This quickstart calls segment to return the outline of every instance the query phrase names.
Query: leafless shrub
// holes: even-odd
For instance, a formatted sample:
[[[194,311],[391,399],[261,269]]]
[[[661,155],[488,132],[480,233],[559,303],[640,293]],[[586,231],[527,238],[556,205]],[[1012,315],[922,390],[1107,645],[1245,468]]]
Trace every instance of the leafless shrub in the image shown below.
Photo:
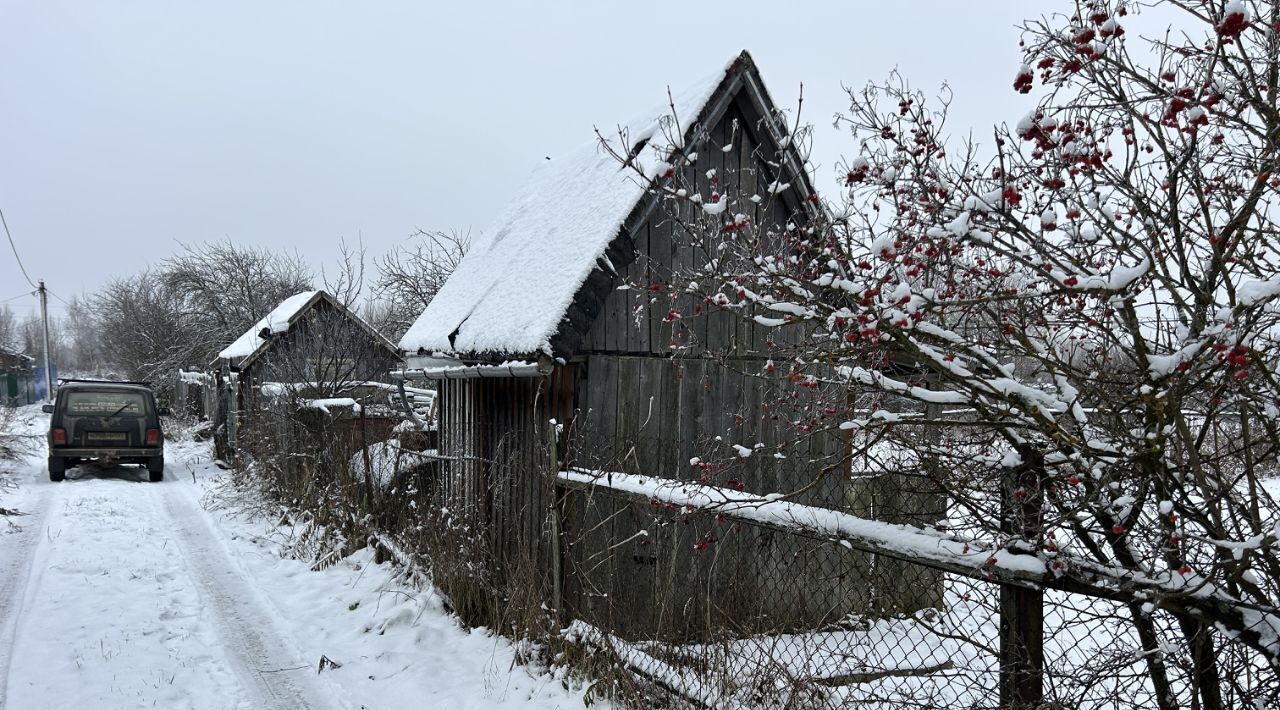
[[[96,345],[81,344],[76,347],[94,354],[99,363],[119,368],[128,379],[149,380],[161,386],[171,381],[179,369],[206,366],[218,352],[287,296],[309,289],[312,278],[307,266],[297,257],[225,242],[185,248],[184,253],[161,262],[157,267],[132,276],[115,278],[88,300],[88,308],[93,314]]]
[[[17,464],[36,452],[40,443],[38,434],[20,432],[18,424],[20,412],[17,408],[0,406],[0,488],[6,488],[15,485],[11,477]],[[0,508],[0,513],[4,513],[6,509]]]
[[[379,313],[381,327],[393,338],[403,334],[431,301],[460,262],[470,243],[470,233],[417,230],[411,237],[412,245],[396,247],[378,262],[379,278],[374,287],[374,295],[383,308]]]

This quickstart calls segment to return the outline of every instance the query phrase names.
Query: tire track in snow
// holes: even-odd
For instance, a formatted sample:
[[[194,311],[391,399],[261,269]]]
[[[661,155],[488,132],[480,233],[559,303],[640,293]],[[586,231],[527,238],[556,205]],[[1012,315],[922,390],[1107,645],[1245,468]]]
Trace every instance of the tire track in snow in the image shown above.
[[[45,533],[50,510],[56,497],[54,486],[23,481],[24,485],[28,484],[39,486],[31,499],[33,508],[27,517],[20,518],[18,531],[0,534],[0,542],[9,553],[0,564],[0,709],[6,706],[10,668],[19,628],[22,624],[24,611],[31,606],[32,596],[39,587],[40,577],[45,567],[40,560],[46,553]],[[29,479],[37,479],[37,475],[29,475]],[[37,468],[33,462],[31,468]]]
[[[159,492],[135,468],[82,468],[62,483],[42,485],[52,490],[46,504],[48,512],[37,540],[20,612],[15,622],[3,705],[14,708],[95,708],[154,707],[196,710],[257,710],[260,706],[252,686],[247,686],[235,670],[235,652],[223,643],[214,612],[203,605],[197,583],[172,538],[170,518],[160,505]],[[32,479],[31,493],[39,492],[42,484]],[[43,466],[32,474],[44,476]]]
[[[254,599],[256,593],[234,568],[207,521],[204,513],[185,492],[186,484],[175,482],[151,493],[164,499],[160,504],[172,523],[169,527],[203,599],[219,621],[219,634],[229,653],[245,688],[260,695],[263,709],[294,710],[319,710],[330,707],[330,703],[320,697],[305,678],[312,666],[302,661],[269,636],[276,631],[270,617]],[[179,471],[170,469],[169,475],[177,475]]]

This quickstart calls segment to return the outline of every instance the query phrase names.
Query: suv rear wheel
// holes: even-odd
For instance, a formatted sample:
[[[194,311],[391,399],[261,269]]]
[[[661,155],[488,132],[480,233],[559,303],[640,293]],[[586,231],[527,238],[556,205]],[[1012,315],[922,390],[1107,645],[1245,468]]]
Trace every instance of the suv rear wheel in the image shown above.
[[[164,476],[164,462],[162,457],[156,457],[149,460],[147,466],[150,482],[159,482],[163,480]]]
[[[50,456],[48,462],[49,477],[51,481],[60,482],[65,479],[65,472],[67,463],[65,458]]]

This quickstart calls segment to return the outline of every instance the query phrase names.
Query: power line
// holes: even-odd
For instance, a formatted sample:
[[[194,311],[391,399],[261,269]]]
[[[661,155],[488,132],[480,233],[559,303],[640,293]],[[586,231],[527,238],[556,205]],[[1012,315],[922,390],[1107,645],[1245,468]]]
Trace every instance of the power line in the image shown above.
[[[40,308],[39,303],[10,303],[0,302],[0,306],[4,306],[9,308],[16,312],[25,312],[38,313]],[[51,312],[55,312],[60,311],[65,314],[69,314],[71,309],[60,304],[54,303],[50,303],[48,307]]]
[[[30,297],[33,293],[27,292],[1,300],[0,299],[0,303],[7,303],[19,299],[19,298]]]
[[[29,284],[34,288],[38,288],[27,273],[19,255],[11,235],[10,231],[4,218],[2,210],[0,210],[0,224],[3,224],[4,229],[15,258],[24,276]]]
[[[46,286],[47,293],[51,295],[56,299],[61,302],[69,308],[73,305],[67,301]]]

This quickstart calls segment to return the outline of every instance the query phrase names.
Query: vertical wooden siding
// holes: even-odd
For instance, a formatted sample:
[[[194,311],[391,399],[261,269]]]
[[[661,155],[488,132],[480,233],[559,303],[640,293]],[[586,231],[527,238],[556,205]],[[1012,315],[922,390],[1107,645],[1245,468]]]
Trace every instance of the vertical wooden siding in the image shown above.
[[[598,494],[577,494],[571,530],[573,571],[566,582],[572,612],[624,636],[642,637],[657,631],[693,636],[716,624],[766,628],[829,620],[834,608],[860,612],[868,607],[870,559],[866,555],[756,528],[723,526],[708,516],[692,518],[677,511],[656,511]],[[578,464],[666,478],[696,480],[702,472],[689,461],[732,442],[779,442],[785,435],[782,424],[761,413],[760,404],[771,396],[765,381],[710,359],[679,360],[604,354],[591,356],[585,363],[585,382],[578,392],[580,448],[588,450]],[[731,475],[748,490],[766,492],[797,490],[812,482],[814,467],[782,464],[767,454],[741,461]],[[801,497],[804,502],[838,508],[858,485],[836,474]],[[805,443],[807,449],[791,453],[797,461],[839,457],[844,443],[833,437]],[[756,361],[743,361],[729,364],[759,367]],[[699,548],[709,538],[715,543]]]
[[[494,590],[514,582],[512,575],[522,574],[520,584],[533,583],[547,599],[552,587],[553,546],[560,543],[552,535],[550,517],[555,507],[556,425],[571,421],[570,402],[576,368],[565,365],[546,378],[439,380],[440,424],[439,451],[442,461],[436,501],[470,531],[476,559],[484,564]]]
[[[696,250],[661,205],[629,237],[634,250],[624,269],[620,263],[615,285],[633,284],[638,288],[611,291],[584,340],[582,350],[588,352],[665,355],[671,352],[671,342],[693,346],[692,353],[725,352],[741,356],[766,355],[766,329],[722,311],[694,318],[695,299],[683,293],[671,298],[666,292],[674,274],[706,262],[709,255]],[[688,171],[692,184],[709,193],[708,171],[714,169],[724,193],[770,197],[765,189],[776,178],[761,161],[773,156],[761,155],[758,128],[748,118],[737,101],[727,111],[723,120],[709,129],[706,144],[699,149],[696,165]],[[746,214],[754,224],[778,228],[786,222],[787,214],[777,199],[760,203],[744,202],[731,206],[732,211]],[[674,307],[684,315],[680,321],[666,322],[664,317]],[[661,291],[646,290],[655,284]]]

